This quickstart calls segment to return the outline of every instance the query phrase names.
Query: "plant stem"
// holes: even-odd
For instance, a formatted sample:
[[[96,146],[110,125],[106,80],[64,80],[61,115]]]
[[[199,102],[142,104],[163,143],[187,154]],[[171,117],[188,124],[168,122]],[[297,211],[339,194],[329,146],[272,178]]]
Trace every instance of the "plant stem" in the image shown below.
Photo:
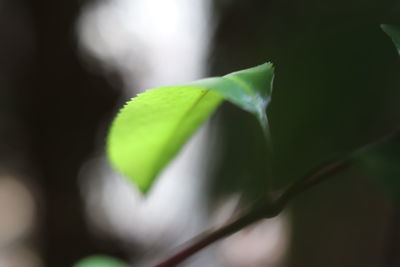
[[[258,116],[258,120],[262,129],[263,133],[265,137],[268,142],[271,142],[271,136],[269,124],[267,114],[265,112],[261,112]]]
[[[335,174],[349,167],[353,162],[355,157],[369,148],[379,143],[395,138],[399,136],[399,132],[396,128],[396,130],[386,135],[381,138],[362,147],[343,159],[315,168],[299,179],[291,185],[274,201],[266,205],[256,205],[240,217],[215,230],[207,232],[196,238],[185,248],[155,266],[156,267],[172,267],[176,266],[197,252],[211,244],[248,226],[259,220],[274,217],[282,211],[289,201],[302,193],[326,180]]]
[[[346,161],[341,162],[329,165],[315,173],[306,176],[307,179],[301,179],[302,183],[295,183],[290,187],[275,201],[270,204],[263,207],[258,205],[237,219],[230,222],[219,229],[205,233],[197,238],[188,246],[174,255],[154,267],[173,267],[185,260],[192,255],[202,249],[216,241],[236,232],[249,225],[263,218],[272,218],[279,214],[287,203],[291,199],[322,181],[322,179],[317,182],[305,182],[310,178],[320,178],[321,175],[328,176],[340,171],[351,164]]]
[[[266,215],[259,210],[253,210],[249,212],[241,217],[229,223],[223,227],[214,231],[209,232],[204,234],[200,237],[193,241],[193,243],[176,254],[156,266],[157,267],[170,267],[175,266],[180,263],[186,259],[190,256],[212,243],[233,233],[234,233],[243,228],[262,218],[266,217],[268,218],[276,216],[276,212],[274,212],[271,205],[271,216]]]
[[[266,111],[263,111],[258,114],[258,120],[262,129],[263,134],[266,142],[266,148],[269,154],[270,152],[271,156],[273,153],[272,138],[269,123]]]

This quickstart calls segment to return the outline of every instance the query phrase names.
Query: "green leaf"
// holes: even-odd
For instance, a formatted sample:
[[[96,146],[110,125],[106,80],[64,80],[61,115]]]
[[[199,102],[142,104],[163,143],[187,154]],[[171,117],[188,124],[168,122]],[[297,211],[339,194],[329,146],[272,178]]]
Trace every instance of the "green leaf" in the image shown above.
[[[400,200],[400,140],[391,140],[377,146],[372,147],[359,157],[358,161],[358,165],[368,176],[372,178],[394,197],[395,199]]]
[[[219,95],[203,88],[191,86],[176,86],[174,87],[167,87],[150,90],[132,99],[121,111],[113,123],[108,139],[108,155],[113,166],[137,184],[141,191],[147,192],[156,176],[177,153],[186,141],[194,132],[210,115],[222,100]]]
[[[272,64],[266,63],[259,66],[227,75],[222,77],[209,78],[189,83],[185,85],[163,87],[149,90],[139,95],[126,104],[117,116],[111,127],[108,138],[108,156],[113,166],[136,184],[142,192],[147,192],[150,188],[156,177],[160,172],[176,155],[185,143],[199,127],[213,112],[224,99],[253,114],[258,118],[265,132],[269,132],[267,119],[265,111],[270,99],[273,74]]]
[[[383,24],[382,23],[381,27],[384,32],[392,39],[396,47],[399,54],[400,54],[400,26]]]
[[[109,256],[101,255],[95,255],[84,258],[77,263],[72,266],[74,267],[129,267],[129,265],[119,260]]]

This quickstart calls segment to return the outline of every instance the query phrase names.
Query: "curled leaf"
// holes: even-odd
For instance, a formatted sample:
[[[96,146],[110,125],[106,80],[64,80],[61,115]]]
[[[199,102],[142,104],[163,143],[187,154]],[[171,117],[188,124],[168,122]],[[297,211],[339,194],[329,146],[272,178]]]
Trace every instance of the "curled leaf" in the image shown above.
[[[221,77],[209,78],[178,86],[163,87],[149,90],[144,93],[140,94],[125,105],[115,119],[111,127],[108,138],[108,156],[113,166],[131,180],[135,182],[142,192],[147,192],[158,174],[173,158],[192,135],[209,117],[224,99],[255,115],[259,120],[264,130],[268,130],[268,123],[265,111],[270,99],[273,70],[272,64],[267,63],[256,67],[234,73]]]

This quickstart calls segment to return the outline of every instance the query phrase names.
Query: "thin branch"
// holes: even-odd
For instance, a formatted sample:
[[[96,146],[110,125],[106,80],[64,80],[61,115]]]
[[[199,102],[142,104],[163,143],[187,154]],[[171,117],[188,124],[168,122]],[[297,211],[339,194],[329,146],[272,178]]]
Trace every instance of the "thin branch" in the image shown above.
[[[317,184],[318,183],[309,183],[295,184],[292,186],[275,201],[269,205],[262,207],[259,206],[249,211],[245,214],[235,220],[216,230],[208,232],[193,240],[191,244],[168,259],[157,265],[154,267],[172,267],[182,262],[195,253],[218,240],[230,235],[255,222],[261,219],[274,217],[280,213],[289,200]],[[312,175],[319,179],[319,175],[332,175],[349,166],[348,162],[343,162],[330,165],[317,173]]]
[[[255,206],[240,217],[228,223],[219,229],[207,232],[196,238],[186,247],[174,255],[163,261],[162,263],[155,265],[155,267],[172,267],[176,266],[197,252],[218,240],[228,236],[262,219],[271,218],[276,216],[283,210],[287,203],[297,196],[319,184],[336,174],[349,167],[352,163],[355,157],[370,147],[382,142],[399,137],[399,132],[396,128],[396,131],[392,132],[377,140],[366,145],[352,153],[351,155],[335,162],[327,164],[312,170],[308,173],[299,179],[285,190],[276,200],[269,204],[264,206],[260,205]]]

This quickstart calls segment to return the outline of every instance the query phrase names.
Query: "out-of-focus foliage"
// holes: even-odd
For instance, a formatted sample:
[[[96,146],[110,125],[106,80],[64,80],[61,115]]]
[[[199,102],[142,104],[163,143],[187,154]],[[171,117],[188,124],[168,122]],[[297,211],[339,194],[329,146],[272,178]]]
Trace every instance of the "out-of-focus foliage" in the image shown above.
[[[129,265],[117,259],[113,258],[109,256],[99,255],[94,255],[85,258],[81,260],[72,267],[129,267]]]
[[[400,111],[397,107],[400,100],[398,70],[399,66],[391,44],[377,24],[373,25],[355,25],[346,29],[342,28],[338,25],[334,28],[327,27],[319,36],[306,36],[315,40],[315,44],[309,49],[302,48],[309,52],[307,60],[304,50],[300,58],[307,62],[305,68],[294,70],[287,61],[281,72],[282,76],[277,77],[277,86],[274,97],[274,102],[271,107],[271,117],[272,131],[276,133],[276,144],[278,156],[275,161],[278,166],[274,182],[279,185],[292,181],[311,168],[324,161],[344,156],[393,130],[400,118]],[[298,68],[299,59],[296,55],[293,60],[293,66]],[[285,109],[285,105],[291,106],[290,112]]]
[[[388,25],[385,24],[381,25],[382,29],[391,37],[400,55],[400,27],[398,26],[392,25]]]
[[[180,86],[165,87],[149,90],[133,99],[120,111],[111,128],[108,140],[108,154],[111,161],[114,166],[138,185],[139,189],[143,192],[147,192],[158,174],[179,151],[184,144],[194,132],[212,113],[224,98],[256,116],[265,131],[268,132],[268,122],[266,117],[265,110],[270,99],[273,74],[272,64],[266,63],[259,66],[230,74],[222,77],[204,79]]]
[[[400,200],[400,140],[394,140],[377,146],[372,149],[360,157],[359,161],[359,165],[368,177],[372,178],[395,198],[395,199]]]
[[[266,163],[270,161],[252,122],[248,119],[247,115],[227,106],[221,115],[220,123],[224,131],[218,144],[221,154],[210,185],[214,196],[218,197],[224,193],[229,194],[233,192],[244,193],[252,200],[260,197],[271,189],[280,190],[316,166],[348,154],[392,130],[400,120],[400,79],[399,73],[400,65],[392,43],[379,26],[384,17],[381,13],[364,10],[355,21],[354,15],[338,13],[318,5],[319,10],[315,8],[316,2],[298,3],[296,8],[282,2],[262,4],[265,13],[264,19],[248,16],[244,21],[234,20],[238,15],[237,10],[244,10],[243,18],[252,9],[243,3],[236,3],[231,13],[227,12],[224,25],[220,27],[226,30],[217,34],[223,40],[217,50],[221,58],[215,60],[214,72],[224,72],[229,65],[256,62],[259,57],[270,59],[276,68],[272,101],[268,111],[271,132],[274,143],[273,168],[269,170]],[[290,20],[280,25],[280,14],[290,16]],[[247,42],[235,45],[241,35],[245,35]],[[228,30],[233,28],[242,30],[234,33]],[[250,131],[240,131],[246,127]],[[257,48],[251,48],[255,43]]]
[[[397,139],[389,141],[369,149],[361,156],[358,162],[367,175],[375,179],[380,184],[386,188],[396,199],[400,200],[400,142],[398,138]],[[381,25],[381,27],[392,39],[399,53],[400,53],[400,30],[398,26],[390,25]]]

